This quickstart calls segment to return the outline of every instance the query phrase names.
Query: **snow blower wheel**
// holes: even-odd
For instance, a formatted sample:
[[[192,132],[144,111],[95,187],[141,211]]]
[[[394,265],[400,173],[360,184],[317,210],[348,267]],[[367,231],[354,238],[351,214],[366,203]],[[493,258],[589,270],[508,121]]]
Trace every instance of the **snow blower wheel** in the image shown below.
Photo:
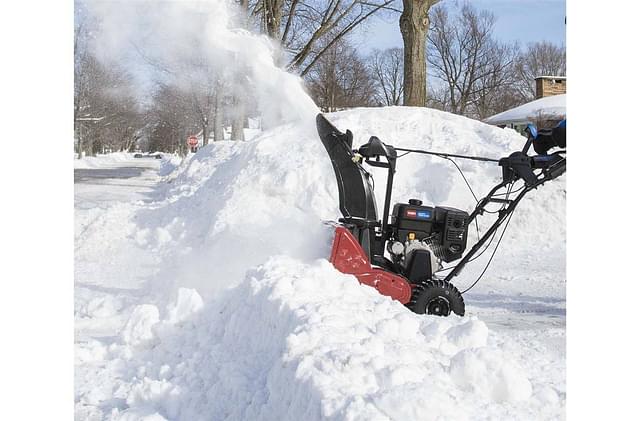
[[[320,113],[316,119],[318,134],[331,160],[338,186],[339,208],[343,218],[332,224],[335,229],[330,261],[338,271],[355,276],[360,283],[374,288],[381,294],[395,299],[416,313],[446,316],[451,314],[464,315],[465,307],[461,292],[451,283],[469,261],[486,251],[500,226],[508,223],[513,212],[524,195],[545,183],[562,175],[566,170],[566,149],[547,154],[548,148],[564,146],[565,121],[553,136],[540,133],[533,126],[528,129],[529,137],[522,151],[517,151],[499,159],[445,153],[414,149],[397,148],[373,136],[357,149],[353,149],[353,133],[348,130],[343,134]],[[457,158],[497,164],[502,170],[502,180],[484,197],[476,200],[476,207],[470,212],[445,206],[427,206],[419,199],[408,199],[407,203],[396,203],[390,208],[394,176],[398,159],[410,153],[430,155],[450,160]],[[379,218],[371,174],[365,169],[364,164],[387,170],[385,197],[381,218]],[[497,215],[496,220],[480,237],[466,254],[468,227],[485,212]],[[539,155],[529,156],[528,152],[532,144]],[[437,278],[435,274],[449,270],[445,278]],[[500,234],[494,253],[502,239]],[[484,272],[465,292],[472,288]]]
[[[418,314],[424,314],[440,316],[449,316],[452,312],[460,316],[464,316],[465,308],[463,297],[456,287],[448,282],[438,279],[434,279],[417,284],[413,284],[411,301],[406,305],[410,310]]]

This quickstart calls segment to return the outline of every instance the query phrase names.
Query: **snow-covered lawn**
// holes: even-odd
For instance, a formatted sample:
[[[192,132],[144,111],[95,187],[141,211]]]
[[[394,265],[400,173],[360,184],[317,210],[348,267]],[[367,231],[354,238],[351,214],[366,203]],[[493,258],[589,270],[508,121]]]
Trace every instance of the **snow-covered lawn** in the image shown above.
[[[321,221],[339,217],[337,194],[332,167],[316,134],[313,120],[303,124],[289,124],[265,132],[249,142],[222,142],[207,146],[178,165],[128,159],[107,164],[116,170],[149,165],[133,176],[96,183],[90,176],[76,184],[75,279],[76,361],[75,382],[77,419],[168,420],[276,420],[355,419],[359,420],[514,419],[557,419],[565,417],[565,182],[562,178],[532,193],[515,213],[501,246],[483,280],[466,295],[467,316],[443,318],[419,316],[337,271],[326,261],[332,233]],[[457,116],[426,109],[384,108],[352,110],[328,115],[337,128],[353,130],[356,146],[374,135],[393,145],[497,157],[521,148],[524,139],[516,134]],[[409,155],[400,159],[393,202],[416,197],[427,203],[471,209],[476,203],[453,165],[436,158]],[[486,192],[501,177],[500,168],[483,163],[459,161],[477,195]],[[462,289],[471,284],[485,265],[487,254],[469,265],[455,283]],[[374,171],[378,199],[384,197],[384,175]],[[481,230],[491,222],[491,215],[483,217]],[[475,230],[469,230],[470,243],[476,238]]]

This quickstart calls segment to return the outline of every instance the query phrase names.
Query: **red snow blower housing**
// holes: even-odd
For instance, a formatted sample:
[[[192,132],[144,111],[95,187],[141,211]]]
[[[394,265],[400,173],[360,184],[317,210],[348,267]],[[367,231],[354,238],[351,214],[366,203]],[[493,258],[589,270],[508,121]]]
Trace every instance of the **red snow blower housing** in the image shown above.
[[[330,260],[340,272],[355,275],[360,283],[376,288],[380,294],[396,299],[416,313],[446,316],[452,312],[464,316],[465,306],[462,294],[451,282],[487,242],[490,242],[479,254],[485,253],[501,224],[509,221],[514,209],[526,193],[563,174],[566,169],[566,149],[547,154],[548,149],[557,146],[564,146],[565,121],[557,131],[539,134],[532,125],[528,131],[529,137],[523,150],[500,159],[465,156],[414,149],[394,148],[374,136],[357,150],[352,150],[353,136],[351,132],[342,133],[321,114],[317,115],[316,122],[319,136],[330,157],[338,185],[340,211],[343,216],[336,225]],[[440,206],[424,206],[418,198],[395,204],[390,216],[390,203],[398,152],[427,154],[449,159],[456,158],[498,163],[502,168],[502,181],[480,200],[471,214],[462,210]],[[468,226],[491,205],[496,203],[500,209],[488,212],[497,214],[497,219],[466,254]],[[371,174],[363,168],[364,164],[387,169],[387,181],[382,220],[378,219]],[[540,155],[528,156],[527,152],[533,143]],[[455,265],[444,267],[443,263],[457,261]],[[515,183],[520,181],[522,185],[514,190]],[[465,292],[475,285],[484,272],[479,277]],[[497,247],[505,230],[498,239]]]

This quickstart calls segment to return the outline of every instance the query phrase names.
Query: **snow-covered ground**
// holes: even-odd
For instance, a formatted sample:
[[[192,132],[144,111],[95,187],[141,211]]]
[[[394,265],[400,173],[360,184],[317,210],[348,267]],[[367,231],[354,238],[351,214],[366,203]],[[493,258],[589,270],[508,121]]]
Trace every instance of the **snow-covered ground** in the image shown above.
[[[320,221],[339,217],[336,183],[331,166],[311,120],[303,124],[287,124],[264,132],[249,142],[220,142],[203,148],[180,163],[143,161],[124,156],[92,163],[93,172],[76,179],[75,216],[75,406],[77,419],[152,420],[277,420],[351,419],[355,420],[414,419],[564,419],[565,393],[565,185],[563,177],[530,194],[515,213],[501,246],[483,280],[466,295],[467,316],[443,318],[414,315],[403,306],[357,283],[355,277],[339,274],[326,260],[332,232]],[[357,146],[373,135],[397,146],[497,157],[520,148],[524,139],[515,133],[435,110],[400,108],[354,109],[328,115],[337,128],[353,130]],[[409,155],[400,159],[393,202],[416,197],[428,203],[471,209],[475,202],[454,166],[437,158]],[[485,163],[458,161],[476,193],[486,192],[500,177],[500,168]],[[462,289],[471,284],[485,265],[488,253],[468,266],[455,282]],[[383,197],[384,176],[375,171],[377,197]],[[486,229],[492,218],[484,216],[479,229]],[[108,168],[114,177],[100,176]],[[476,238],[475,230],[470,230],[470,243]]]

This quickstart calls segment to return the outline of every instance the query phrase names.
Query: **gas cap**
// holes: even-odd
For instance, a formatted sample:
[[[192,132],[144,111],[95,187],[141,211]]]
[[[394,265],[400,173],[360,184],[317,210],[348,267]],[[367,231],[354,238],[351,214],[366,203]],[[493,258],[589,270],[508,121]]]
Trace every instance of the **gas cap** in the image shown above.
[[[423,202],[421,200],[417,199],[410,199],[409,201],[409,205],[416,206],[421,206]]]

